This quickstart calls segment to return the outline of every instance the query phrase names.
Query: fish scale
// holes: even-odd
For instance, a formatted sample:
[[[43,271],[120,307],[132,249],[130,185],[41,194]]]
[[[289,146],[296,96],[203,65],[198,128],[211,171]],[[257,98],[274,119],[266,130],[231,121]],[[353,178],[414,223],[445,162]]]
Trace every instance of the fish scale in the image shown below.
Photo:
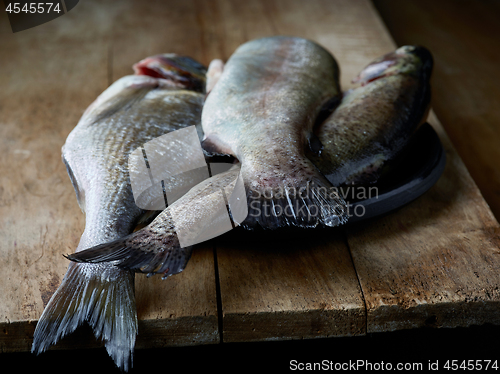
[[[139,208],[135,203],[128,170],[128,156],[136,149],[149,141],[174,130],[199,125],[204,95],[185,88],[199,89],[204,82],[205,68],[193,60],[180,56],[169,54],[150,58],[135,65],[136,75],[121,78],[101,94],[88,108],[75,128],[69,135],[62,150],[63,159],[77,196],[78,203],[86,215],[85,228],[77,248],[77,252],[130,234],[145,211]],[[118,367],[127,371],[131,363],[137,331],[137,320],[134,290],[134,272],[116,267],[113,263],[85,264],[71,262],[61,284],[48,303],[37,325],[34,336],[32,352],[40,353],[74,330],[85,321],[89,323],[97,337],[102,339],[108,352]],[[141,66],[154,63],[157,70],[168,64],[168,75],[163,80],[161,70],[153,77],[142,74]],[[180,69],[181,83],[175,77],[176,69]],[[179,264],[177,271],[183,270]]]
[[[297,176],[303,173],[303,164],[310,165],[301,152],[307,148],[303,135],[304,129],[297,125],[291,130],[289,121],[297,110],[277,107],[273,116],[263,116],[250,101],[241,100],[238,96],[238,78],[244,90],[260,89],[266,84],[276,87],[277,81],[271,74],[271,83],[265,81],[260,84],[258,77],[261,73],[253,64],[246,74],[239,70],[225,70],[220,60],[210,65],[208,74],[212,91],[208,96],[217,95],[217,87],[225,73],[226,79],[231,81],[221,98],[216,96],[209,110],[209,125],[204,127],[211,136],[223,134],[225,141],[208,137],[208,149],[216,153],[233,153],[241,161],[226,172],[218,174],[200,183],[158,215],[148,226],[129,235],[68,256],[71,260],[81,263],[99,263],[111,261],[119,267],[139,272],[161,273],[166,277],[181,270],[190,254],[190,248],[181,248],[178,235],[179,230],[186,231],[206,224],[206,215],[216,207],[213,196],[221,188],[226,188],[226,195],[230,195],[235,179],[245,166],[251,178],[246,180],[246,189],[261,187],[263,181],[267,183],[279,183],[283,186],[296,187]],[[367,163],[359,165],[358,153],[363,162],[374,163],[381,138],[385,142],[387,157],[396,155],[416,126],[424,120],[428,104],[428,80],[432,63],[427,53],[421,49],[416,50],[415,56],[408,56],[414,48],[406,47],[401,50],[398,57],[411,59],[417,64],[410,64],[405,60],[405,72],[397,65],[383,65],[389,69],[375,69],[365,78],[364,85],[343,98],[342,103],[330,117],[317,128],[318,136],[325,144],[320,156],[308,153],[315,165],[330,178],[346,164],[347,174],[331,180],[341,184],[358,175],[359,171],[367,177],[373,178],[376,170],[367,170]],[[269,229],[281,225],[295,225],[303,223],[295,217],[287,217],[280,221],[260,216],[258,224]],[[323,53],[319,46],[310,46],[307,41],[283,38],[271,38],[272,44],[284,42],[289,45],[295,40]],[[273,208],[292,203],[290,195],[286,195],[281,200],[269,197],[269,203]],[[406,81],[405,73],[418,77],[411,80],[418,89],[398,85],[394,82]],[[325,64],[319,75],[323,79],[335,70],[336,64]],[[326,195],[314,194],[315,203],[327,205],[331,203]],[[312,127],[315,115],[302,111],[300,117]],[[235,100],[242,108],[229,101],[222,107],[223,97],[235,94]],[[286,145],[262,147],[262,143],[270,139]],[[179,221],[173,219],[174,211],[181,212]],[[407,96],[404,106],[397,98]],[[237,139],[246,130],[245,141]],[[307,171],[315,176],[316,169],[311,168]],[[330,225],[335,226],[340,221],[332,221]],[[235,117],[239,120],[228,124],[228,118],[233,122]],[[314,105],[314,113],[320,112]],[[243,106],[250,103],[250,109]],[[238,127],[240,119],[243,125]]]
[[[212,217],[210,215],[219,206],[216,194],[223,187],[227,196],[231,194],[240,171],[240,166],[237,162],[227,171],[216,175],[198,184],[162,212],[146,227],[122,238],[90,248],[84,251],[66,256],[71,260],[79,262],[101,263],[112,260],[116,266],[152,275],[159,272],[165,278],[182,270],[192,251],[191,247],[182,248],[177,233],[184,232],[194,241]],[[174,215],[179,218],[174,219]]]
[[[232,54],[205,102],[202,114],[202,126],[205,136],[203,145],[207,152],[232,155],[241,162],[241,171],[247,193],[249,212],[243,226],[250,229],[261,227],[265,229],[274,229],[285,226],[314,227],[320,225],[335,226],[346,222],[346,204],[305,155],[306,149],[312,141],[314,123],[321,110],[331,101],[341,100],[338,79],[338,66],[333,56],[320,46],[308,40],[295,37],[277,36],[253,40],[242,45]],[[301,196],[298,191],[308,191]]]
[[[420,46],[404,46],[375,60],[366,67],[355,80],[361,82],[361,86],[346,92],[339,106],[316,130],[318,137],[324,148],[321,155],[308,155],[313,162],[333,185],[364,184],[376,182],[380,176],[384,166],[389,162],[396,159],[398,155],[404,148],[417,128],[425,121],[430,105],[430,79],[433,63],[432,56],[428,50]]]

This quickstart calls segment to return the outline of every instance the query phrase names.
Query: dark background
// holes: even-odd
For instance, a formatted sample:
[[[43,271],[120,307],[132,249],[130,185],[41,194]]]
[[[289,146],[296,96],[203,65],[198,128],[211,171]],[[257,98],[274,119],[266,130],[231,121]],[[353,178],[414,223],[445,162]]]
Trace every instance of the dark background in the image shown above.
[[[324,360],[341,363],[359,360],[366,360],[372,363],[392,363],[394,370],[397,363],[422,363],[425,369],[429,363],[438,361],[441,370],[447,360],[491,360],[496,360],[500,368],[500,357],[499,346],[500,326],[485,325],[466,328],[442,329],[426,328],[385,333],[376,333],[365,336],[294,341],[243,343],[227,343],[211,345],[143,350],[135,350],[134,367],[130,372],[161,372],[165,373],[196,372],[207,372],[211,370],[218,372],[285,372],[290,370],[290,361],[305,362],[320,362]],[[37,370],[47,370],[51,373],[67,373],[71,371],[99,373],[103,372],[112,373],[120,373],[103,348],[88,350],[50,350],[37,357],[29,353],[10,353],[0,355],[2,370],[29,372]]]

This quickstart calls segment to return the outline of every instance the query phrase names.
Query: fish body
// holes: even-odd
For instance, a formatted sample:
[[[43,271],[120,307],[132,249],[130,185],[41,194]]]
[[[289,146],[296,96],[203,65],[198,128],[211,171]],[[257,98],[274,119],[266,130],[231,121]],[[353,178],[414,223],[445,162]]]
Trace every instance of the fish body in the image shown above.
[[[418,127],[425,121],[430,106],[430,78],[433,62],[430,52],[422,46],[403,46],[395,51],[378,58],[367,66],[353,82],[360,82],[361,86],[346,92],[340,104],[335,110],[317,129],[317,135],[324,148],[319,156],[310,156],[313,162],[334,186],[373,183],[378,179],[383,166],[399,154]]]
[[[205,85],[201,80],[206,69],[194,61],[177,55],[159,55],[134,65],[137,74],[121,78],[104,91],[86,111],[77,125],[69,135],[62,149],[62,156],[82,210],[85,214],[85,228],[75,252],[129,235],[145,211],[139,208],[134,201],[127,164],[129,153],[147,142],[169,132],[193,125],[199,125],[204,95],[199,88]],[[93,329],[96,336],[103,339],[108,352],[118,366],[126,371],[132,358],[137,330],[137,321],[134,291],[134,273],[117,267],[110,263],[94,264],[71,263],[61,284],[48,303],[36,327],[32,352],[41,353],[64,336],[75,330],[82,322],[87,321]],[[168,74],[163,74],[159,68],[168,66]],[[176,74],[182,75],[182,79],[172,79]],[[189,69],[198,73],[190,75]]]
[[[306,149],[316,144],[313,134],[313,126],[318,115],[325,106],[340,99],[340,90],[338,82],[338,66],[333,56],[317,44],[301,38],[279,36],[254,40],[241,45],[228,60],[206,100],[202,113],[202,127],[205,134],[203,145],[208,153],[232,155],[241,162],[241,171],[247,193],[249,212],[247,219],[242,225],[247,228],[261,227],[272,229],[289,225],[304,227],[314,227],[319,224],[335,226],[345,221],[345,202],[330,189],[331,185],[305,156]]]

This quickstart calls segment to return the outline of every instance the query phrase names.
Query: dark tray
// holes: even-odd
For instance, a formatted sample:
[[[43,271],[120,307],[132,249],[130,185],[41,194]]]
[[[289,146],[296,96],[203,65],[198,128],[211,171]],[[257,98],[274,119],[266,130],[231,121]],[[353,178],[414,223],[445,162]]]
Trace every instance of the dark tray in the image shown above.
[[[376,187],[379,195],[361,200],[345,198],[348,203],[351,216],[346,224],[332,228],[319,226],[316,230],[304,229],[297,229],[297,227],[284,227],[274,230],[266,230],[259,227],[252,230],[245,230],[239,227],[224,234],[215,240],[230,243],[236,240],[242,241],[259,242],[264,240],[277,242],[276,248],[281,247],[280,241],[285,237],[290,238],[307,237],[311,235],[329,235],[330,230],[336,230],[343,227],[355,225],[363,221],[380,217],[400,208],[421,196],[436,183],[443,171],[446,163],[446,155],[436,131],[425,122],[413,136],[410,142],[403,152],[397,158],[396,162],[388,164],[378,182],[364,187],[368,189]],[[363,208],[365,214],[357,216],[353,213]]]
[[[397,164],[389,166],[390,170],[380,178],[378,182],[371,185],[361,187],[374,192],[370,195],[366,193],[367,198],[359,200],[352,198],[352,191],[345,190],[349,187],[341,187],[350,205],[350,217],[346,224],[351,225],[372,218],[384,215],[409,203],[423,194],[435,184],[443,172],[446,162],[446,155],[439,138],[433,127],[426,122],[417,131],[403,153],[398,158]],[[375,188],[378,193],[375,195]]]

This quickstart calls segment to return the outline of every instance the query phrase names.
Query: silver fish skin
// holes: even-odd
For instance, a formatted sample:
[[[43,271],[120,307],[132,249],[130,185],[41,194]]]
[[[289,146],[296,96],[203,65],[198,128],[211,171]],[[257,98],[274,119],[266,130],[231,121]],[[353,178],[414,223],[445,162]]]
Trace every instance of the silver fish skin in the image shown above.
[[[205,68],[193,60],[172,54],[155,56],[140,62],[133,67],[137,74],[121,78],[104,91],[85,112],[77,125],[69,135],[62,149],[62,156],[82,210],[85,214],[85,228],[75,252],[129,235],[145,211],[136,206],[131,188],[127,164],[130,153],[148,141],[172,131],[189,126],[200,124],[201,112],[204,96],[203,92]],[[39,354],[87,320],[97,337],[102,339],[109,354],[120,369],[127,371],[131,365],[137,330],[137,321],[134,291],[134,272],[116,267],[112,263],[94,264],[71,263],[61,284],[48,303],[36,327],[32,348],[32,352]]]
[[[205,136],[203,147],[208,153],[232,155],[241,162],[241,171],[246,188],[249,211],[247,219],[242,226],[251,229],[259,226],[269,230],[284,226],[314,227],[318,225],[335,226],[342,223],[347,219],[345,202],[331,189],[331,185],[305,156],[306,149],[317,144],[313,134],[313,127],[317,116],[326,105],[340,99],[340,90],[338,82],[338,66],[332,55],[320,46],[308,40],[295,37],[278,36],[253,40],[241,45],[228,60],[206,100],[202,113],[202,126]],[[215,67],[220,68],[220,62]]]
[[[320,157],[314,155],[310,157],[313,162],[334,186],[375,183],[379,177],[383,166],[395,158],[403,149],[415,131],[426,119],[430,104],[430,79],[433,63],[432,54],[422,46],[404,46],[375,60],[366,67],[353,82],[360,82],[361,86],[346,92],[340,104],[330,116],[315,130],[323,147]]]
[[[192,252],[192,246],[182,248],[177,233],[182,232],[189,234],[191,241],[195,242],[198,236],[205,234],[208,229],[211,235],[216,236],[223,233],[217,233],[218,222],[212,222],[208,228],[207,223],[211,218],[211,214],[220,207],[220,201],[216,193],[224,189],[226,196],[230,196],[234,189],[240,170],[240,164],[235,164],[227,171],[207,179],[190,189],[186,194],[164,210],[147,226],[125,237],[76,253],[65,256],[74,262],[93,263],[111,262],[121,268],[148,274],[148,275],[161,274],[164,279],[183,270]]]

